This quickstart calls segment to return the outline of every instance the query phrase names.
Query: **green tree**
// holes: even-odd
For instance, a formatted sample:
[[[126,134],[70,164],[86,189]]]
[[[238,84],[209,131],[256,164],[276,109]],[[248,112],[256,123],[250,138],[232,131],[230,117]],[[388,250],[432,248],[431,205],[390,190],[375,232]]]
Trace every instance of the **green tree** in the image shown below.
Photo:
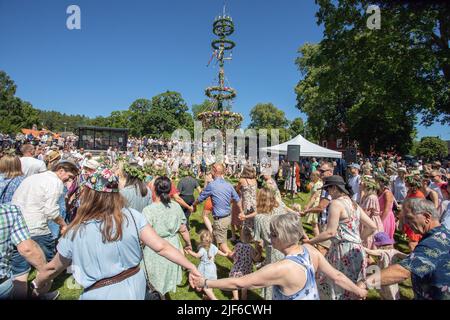
[[[32,107],[30,103],[26,102],[15,96],[16,90],[16,86],[14,82],[4,71],[0,71],[0,132],[11,133],[18,133],[23,128],[31,128],[33,124],[38,122],[38,111]]]
[[[422,157],[428,160],[445,157],[448,153],[447,143],[439,138],[437,137],[423,137],[416,147],[415,152],[416,156]]]
[[[129,124],[130,134],[133,136],[143,136],[146,132],[146,125],[149,119],[152,105],[151,101],[147,99],[138,99],[132,103],[128,110],[129,114]]]
[[[295,137],[300,134],[303,135],[305,135],[305,126],[304,122],[302,118],[298,117],[299,118],[295,118],[290,124],[289,128],[289,132],[292,137]]]
[[[285,128],[290,123],[286,118],[284,111],[280,110],[271,103],[260,103],[255,106],[250,112],[251,122],[248,128],[259,129],[280,129]]]
[[[122,111],[113,111],[109,117],[109,124],[111,127],[118,128],[128,128],[130,125],[130,121],[129,119],[131,114],[129,110],[126,110]]]
[[[197,119],[198,115],[203,112],[214,109],[213,108],[214,104],[215,103],[210,100],[206,99],[200,104],[195,104],[191,106],[192,114],[194,119]]]
[[[149,116],[146,121],[145,134],[149,134],[156,137],[162,136],[166,137],[170,137],[175,130],[183,128],[193,132],[193,121],[192,117],[188,112],[188,106],[179,92],[168,91],[152,98]]]
[[[290,138],[290,132],[287,127],[290,124],[286,117],[284,111],[279,109],[271,103],[260,103],[255,106],[250,112],[251,121],[248,128],[255,129],[267,129],[267,138],[268,144],[271,144],[271,136],[272,130],[276,129],[279,130],[279,143],[282,143],[286,141]]]
[[[296,86],[297,100],[297,107],[308,115],[308,122],[312,130],[312,136],[316,139],[327,137],[336,133],[338,126],[345,125],[349,139],[358,141],[363,152],[390,150],[395,150],[403,153],[408,151],[411,145],[418,108],[417,94],[421,89],[417,83],[411,84],[408,79],[414,77],[405,58],[398,56],[397,48],[391,47],[387,40],[383,41],[378,39],[379,35],[372,35],[367,28],[346,37],[346,41],[335,40],[341,36],[340,32],[336,37],[326,37],[319,45],[306,44],[300,48],[300,56],[296,62],[304,78]],[[326,25],[331,29],[335,26]],[[332,53],[330,47],[334,48]]]

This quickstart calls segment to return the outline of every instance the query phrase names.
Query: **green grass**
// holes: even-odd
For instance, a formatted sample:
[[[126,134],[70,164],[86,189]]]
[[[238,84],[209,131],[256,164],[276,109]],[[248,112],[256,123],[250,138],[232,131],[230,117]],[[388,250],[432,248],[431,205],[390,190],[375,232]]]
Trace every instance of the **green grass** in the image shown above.
[[[64,272],[55,279],[52,290],[60,290],[60,300],[76,300],[80,295],[82,290],[75,282],[72,276]],[[184,273],[182,282],[175,293],[169,293],[167,298],[173,300],[202,300],[202,293],[197,292],[193,289],[191,289],[187,281],[186,273]],[[190,218],[190,234],[194,252],[196,250],[199,239],[198,235],[200,231],[205,228],[201,214],[203,208],[203,204],[198,206],[197,212],[193,213]],[[218,278],[226,278],[232,266],[232,262],[228,258],[217,255],[216,260]],[[400,284],[400,294],[402,299],[413,299],[410,279]],[[306,203],[308,198],[308,194],[298,194],[293,200],[290,195],[284,198],[287,205],[290,206],[295,203],[299,203],[303,207]],[[231,291],[222,291],[214,288],[215,296],[221,300],[229,300],[233,297]],[[396,234],[397,245],[397,249],[404,252],[409,252],[407,242],[398,234]],[[249,290],[248,295],[248,300],[261,300],[260,290]],[[368,299],[380,299],[379,293],[375,290],[369,290]],[[304,223],[304,228],[308,236],[312,237],[312,227],[308,224]],[[188,255],[189,260],[198,266],[199,260]],[[34,271],[30,276],[30,281],[36,276]],[[230,229],[228,232],[228,238],[232,237]],[[231,249],[233,246],[229,240],[228,243]]]

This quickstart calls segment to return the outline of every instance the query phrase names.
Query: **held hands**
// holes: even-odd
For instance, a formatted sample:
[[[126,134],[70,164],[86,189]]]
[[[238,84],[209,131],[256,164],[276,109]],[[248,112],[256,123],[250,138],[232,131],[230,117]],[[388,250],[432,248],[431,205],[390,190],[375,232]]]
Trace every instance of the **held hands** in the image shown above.
[[[193,288],[197,288],[199,287],[198,284],[200,280],[202,280],[204,281],[202,276],[195,266],[193,268],[189,270],[189,282],[191,287]]]
[[[67,231],[67,226],[66,224],[62,226],[61,225],[60,231],[62,236],[64,236]]]
[[[367,287],[364,281],[361,281],[357,283],[357,287],[359,288],[359,291],[357,295],[360,299],[366,299],[368,292]]]
[[[196,277],[193,283],[193,288],[202,289],[204,288],[205,278],[204,280],[203,276],[201,276],[197,278]]]
[[[245,221],[246,219],[246,217],[244,213],[242,211],[239,215],[239,219],[242,221]]]

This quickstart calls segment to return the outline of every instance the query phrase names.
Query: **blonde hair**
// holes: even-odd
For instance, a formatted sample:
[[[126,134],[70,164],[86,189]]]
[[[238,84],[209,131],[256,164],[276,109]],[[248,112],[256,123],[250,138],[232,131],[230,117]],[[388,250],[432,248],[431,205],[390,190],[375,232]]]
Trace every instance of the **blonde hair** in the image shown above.
[[[313,178],[321,179],[320,178],[320,173],[317,169],[316,171],[312,172],[310,175],[311,180],[313,180]]]
[[[22,171],[20,158],[16,156],[10,155],[6,155],[1,158],[0,159],[0,171],[6,179],[11,179],[23,175]]]
[[[257,212],[260,213],[271,213],[273,209],[278,207],[280,205],[279,204],[276,198],[275,191],[272,189],[268,187],[263,187],[265,188],[260,189],[257,194]]]
[[[245,164],[243,171],[241,175],[241,178],[248,179],[255,179],[256,177],[256,169],[251,165],[247,164],[246,166]]]
[[[200,241],[199,248],[204,248],[208,251],[210,247],[213,239],[213,237],[210,231],[205,229],[204,229],[200,231],[199,235]]]

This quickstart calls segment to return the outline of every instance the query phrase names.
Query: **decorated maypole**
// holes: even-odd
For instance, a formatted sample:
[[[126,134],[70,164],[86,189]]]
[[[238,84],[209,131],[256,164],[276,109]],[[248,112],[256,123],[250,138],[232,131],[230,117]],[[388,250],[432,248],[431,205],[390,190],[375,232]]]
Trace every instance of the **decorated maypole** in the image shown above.
[[[213,26],[213,33],[219,38],[212,41],[213,55],[217,60],[219,66],[218,81],[217,85],[212,86],[205,88],[205,94],[212,102],[210,109],[203,112],[198,115],[198,119],[202,122],[204,128],[216,128],[225,133],[226,129],[237,129],[240,125],[242,121],[242,115],[237,113],[231,112],[231,102],[236,96],[236,90],[226,85],[225,69],[225,61],[232,59],[232,54],[227,52],[232,50],[236,44],[227,37],[234,33],[234,24],[232,18],[226,14],[225,6],[224,5],[223,15],[216,17]]]

